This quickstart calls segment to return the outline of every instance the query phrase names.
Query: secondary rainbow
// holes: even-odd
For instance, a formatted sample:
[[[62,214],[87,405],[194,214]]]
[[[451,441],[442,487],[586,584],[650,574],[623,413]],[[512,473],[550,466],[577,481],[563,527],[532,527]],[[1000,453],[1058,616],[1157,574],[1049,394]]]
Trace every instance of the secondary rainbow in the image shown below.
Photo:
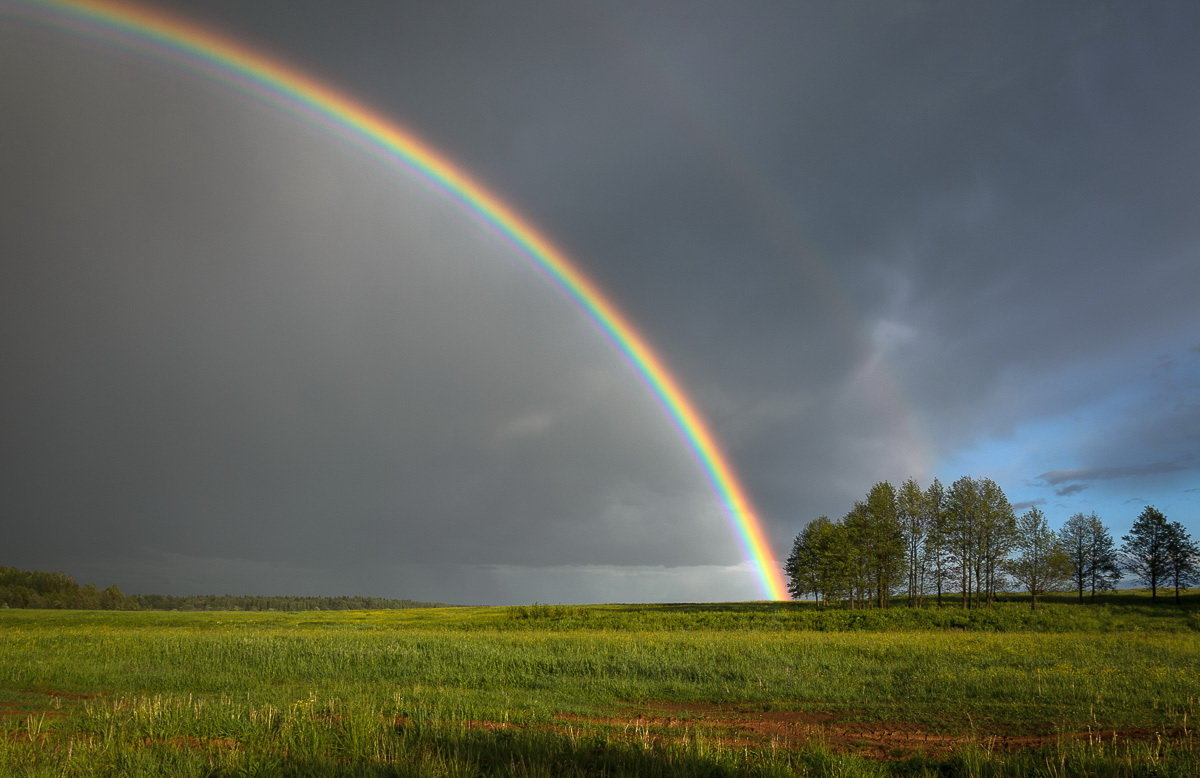
[[[752,504],[706,422],[650,345],[611,301],[563,253],[516,212],[411,133],[354,100],[302,72],[206,28],[156,9],[110,0],[21,0],[16,4],[48,11],[69,27],[84,23],[84,33],[113,33],[155,46],[162,52],[291,110],[311,113],[363,139],[400,160],[436,184],[498,230],[542,268],[597,323],[643,377],[683,435],[723,503],[745,553],[755,565],[763,593],[774,601],[787,598],[782,574]]]

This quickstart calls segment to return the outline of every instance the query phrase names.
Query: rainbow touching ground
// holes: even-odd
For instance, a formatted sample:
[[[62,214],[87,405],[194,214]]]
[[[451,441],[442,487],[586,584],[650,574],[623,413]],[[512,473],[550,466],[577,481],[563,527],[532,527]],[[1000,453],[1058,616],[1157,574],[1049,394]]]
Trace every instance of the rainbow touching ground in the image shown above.
[[[704,419],[649,344],[608,298],[558,249],[512,209],[410,133],[339,92],[301,72],[208,29],[154,9],[112,0],[18,0],[17,4],[43,12],[39,16],[87,33],[116,33],[133,41],[152,44],[161,54],[171,55],[243,90],[249,90],[289,110],[302,109],[365,140],[419,172],[507,237],[583,308],[633,364],[677,425],[725,506],[744,551],[756,567],[762,591],[769,600],[787,599],[783,575],[749,498]]]

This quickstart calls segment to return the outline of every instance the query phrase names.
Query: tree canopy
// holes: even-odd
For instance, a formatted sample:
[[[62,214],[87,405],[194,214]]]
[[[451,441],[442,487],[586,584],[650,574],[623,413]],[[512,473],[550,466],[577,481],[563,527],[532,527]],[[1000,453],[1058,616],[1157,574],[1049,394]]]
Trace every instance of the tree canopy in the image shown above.
[[[1058,532],[1052,529],[1044,513],[1035,507],[1018,516],[1002,490],[992,479],[963,476],[946,488],[936,479],[924,490],[911,478],[896,488],[887,482],[876,483],[839,521],[823,516],[805,526],[796,537],[785,568],[793,598],[813,597],[821,605],[847,604],[851,607],[886,607],[893,596],[904,594],[908,605],[919,606],[931,595],[942,606],[946,591],[954,591],[965,609],[993,603],[998,592],[1014,588],[1030,592],[1032,608],[1045,593],[1071,587],[1082,603],[1087,592],[1094,602],[1097,592],[1113,590],[1126,572],[1149,587],[1154,600],[1160,587],[1174,587],[1177,602],[1182,589],[1200,582],[1200,548],[1180,522],[1170,522],[1153,506],[1145,506],[1118,551],[1106,526],[1095,513],[1072,515]]]

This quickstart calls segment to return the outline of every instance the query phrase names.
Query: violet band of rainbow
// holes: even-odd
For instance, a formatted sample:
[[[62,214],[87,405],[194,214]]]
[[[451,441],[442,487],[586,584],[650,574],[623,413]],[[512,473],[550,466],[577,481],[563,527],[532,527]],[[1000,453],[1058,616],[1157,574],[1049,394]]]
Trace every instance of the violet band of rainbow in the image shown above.
[[[772,600],[787,599],[781,570],[750,499],[707,423],[658,355],[624,315],[570,259],[510,207],[408,131],[333,88],[296,69],[204,27],[158,10],[114,0],[16,0],[16,5],[46,11],[67,27],[90,25],[155,47],[241,89],[246,89],[291,109],[299,108],[357,136],[404,163],[464,205],[514,244],[586,312],[623,354],[642,377],[682,435],[721,501],[745,556],[754,564],[763,595]]]

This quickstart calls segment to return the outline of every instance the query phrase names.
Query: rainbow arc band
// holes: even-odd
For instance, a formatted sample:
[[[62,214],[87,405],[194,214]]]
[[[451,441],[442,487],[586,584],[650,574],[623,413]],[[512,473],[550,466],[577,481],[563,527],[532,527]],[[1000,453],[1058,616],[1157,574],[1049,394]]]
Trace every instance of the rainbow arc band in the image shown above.
[[[787,598],[782,574],[753,506],[708,425],[650,345],[611,301],[564,254],[517,213],[408,131],[320,81],[209,29],[155,9],[114,0],[17,0],[18,5],[48,12],[63,26],[116,34],[133,42],[142,42],[208,72],[238,88],[247,89],[291,110],[298,108],[364,140],[402,162],[449,194],[502,234],[532,260],[595,321],[643,377],[685,439],[723,503],[745,554],[753,561],[764,596],[775,601]]]

